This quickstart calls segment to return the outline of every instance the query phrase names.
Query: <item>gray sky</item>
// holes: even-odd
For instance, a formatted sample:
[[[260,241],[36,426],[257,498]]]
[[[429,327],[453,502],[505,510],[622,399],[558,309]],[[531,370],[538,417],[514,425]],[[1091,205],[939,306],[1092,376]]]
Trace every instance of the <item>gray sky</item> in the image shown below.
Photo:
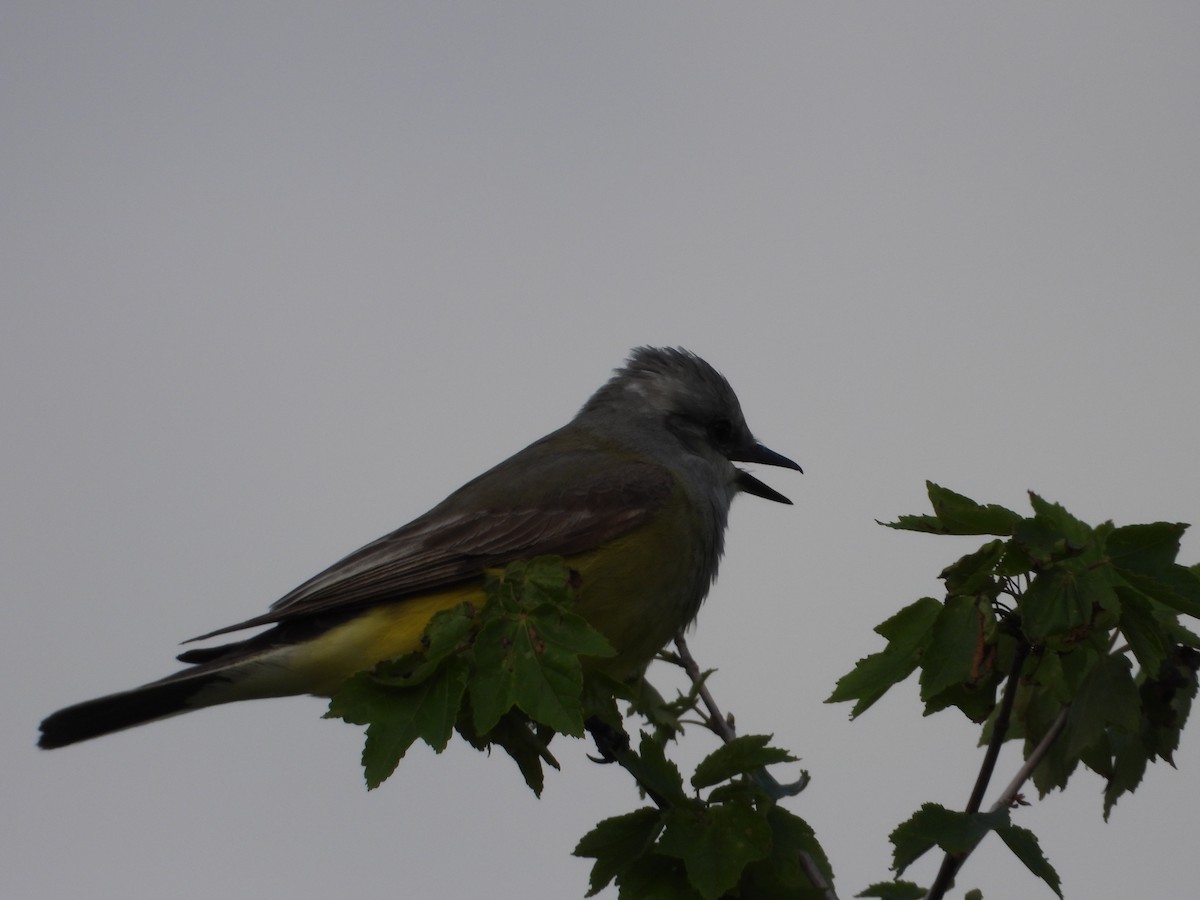
[[[177,641],[250,616],[330,561],[415,516],[481,470],[567,420],[635,344],[680,344],[698,352],[729,376],[758,435],[807,471],[759,473],[797,506],[737,501],[722,573],[694,631],[693,648],[743,732],[774,732],[815,778],[790,808],[813,824],[832,857],[843,898],[888,875],[888,832],[927,799],[962,808],[979,762],[975,730],[949,712],[921,721],[914,685],[902,686],[856,723],[824,701],[838,676],[880,645],[869,630],[902,604],[939,589],[935,573],[972,544],[885,531],[873,521],[924,510],[924,478],[1023,510],[1031,488],[1087,519],[1200,521],[1196,468],[1200,253],[1200,6],[1189,4],[616,5],[612,4],[62,4],[40,0],[0,9],[0,236],[2,452],[0,676],[8,689],[1,744],[0,894],[6,897],[419,896],[582,896],[589,866],[568,853],[595,821],[639,804],[623,773],[587,763],[583,741],[555,746],[564,766],[535,801],[510,762],[453,746],[442,757],[418,749],[378,792],[362,788],[358,729],[321,719],[322,702],[298,698],[207,710],[51,754],[34,750],[36,722],[57,707],[173,672]],[[1200,873],[1193,835],[1200,788],[1200,741],[1186,733],[1175,772],[1159,764],[1103,825],[1098,778],[1016,814],[1039,837],[1071,896],[1191,896]],[[959,878],[991,897],[1053,896],[992,840]],[[698,733],[677,754],[686,765],[714,746]],[[1200,559],[1200,538],[1187,536],[1183,559]],[[1001,784],[1018,765],[1011,752],[1001,759]],[[928,883],[932,857],[909,872]]]

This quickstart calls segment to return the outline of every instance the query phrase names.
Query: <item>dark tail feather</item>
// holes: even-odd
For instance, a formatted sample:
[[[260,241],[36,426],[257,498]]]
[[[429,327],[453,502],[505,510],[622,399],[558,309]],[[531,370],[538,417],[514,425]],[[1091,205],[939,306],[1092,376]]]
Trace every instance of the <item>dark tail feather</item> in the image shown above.
[[[199,691],[217,681],[227,680],[218,674],[207,673],[193,677],[173,678],[73,705],[52,714],[41,723],[39,745],[43,749],[57,748],[183,712],[193,708],[189,702]]]

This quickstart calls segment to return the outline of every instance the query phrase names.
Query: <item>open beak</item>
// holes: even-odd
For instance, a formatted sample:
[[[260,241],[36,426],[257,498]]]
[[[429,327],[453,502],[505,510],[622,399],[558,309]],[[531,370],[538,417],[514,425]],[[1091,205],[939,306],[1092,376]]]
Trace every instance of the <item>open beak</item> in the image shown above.
[[[802,468],[792,460],[756,442],[745,449],[737,451],[729,456],[731,461],[757,463],[792,469],[802,473]],[[744,470],[738,469],[737,482],[742,491],[757,496],[780,503],[791,505],[793,501],[765,484]]]

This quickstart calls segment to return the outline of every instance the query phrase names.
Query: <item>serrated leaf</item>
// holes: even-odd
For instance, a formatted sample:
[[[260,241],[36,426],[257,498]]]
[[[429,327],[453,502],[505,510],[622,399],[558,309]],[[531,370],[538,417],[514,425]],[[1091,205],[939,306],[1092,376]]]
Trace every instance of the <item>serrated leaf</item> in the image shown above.
[[[1138,691],[1131,674],[1127,657],[1106,654],[1100,658],[1084,681],[1071,707],[1066,730],[1060,740],[1065,742],[1067,755],[1076,756],[1094,741],[1110,725],[1130,734],[1137,733],[1141,723],[1141,704]]]
[[[1059,537],[1081,546],[1089,542],[1093,534],[1093,529],[1086,523],[1071,514],[1060,504],[1048,501],[1031,491],[1028,496],[1035,513],[1035,520],[1053,530]]]
[[[626,871],[636,861],[650,850],[661,827],[662,814],[655,808],[642,808],[631,813],[602,820],[578,842],[573,852],[574,856],[595,859],[590,878],[588,896],[593,896]]]
[[[1035,835],[1029,830],[1010,823],[995,827],[996,832],[1019,860],[1036,876],[1041,879],[1061,898],[1063,896],[1058,875],[1043,853]]]
[[[996,705],[996,690],[1001,680],[998,674],[992,673],[989,677],[978,683],[962,683],[953,685],[935,694],[926,701],[924,713],[930,715],[950,707],[958,708],[972,723],[983,723],[992,715]]]
[[[981,623],[974,598],[967,596],[956,596],[948,599],[933,623],[931,636],[921,655],[921,696],[924,701],[948,688],[971,680],[981,635],[980,630]]]
[[[507,713],[483,736],[478,735],[474,729],[470,709],[464,709],[456,725],[460,735],[478,750],[487,750],[495,746],[500,748],[514,761],[527,784],[536,796],[540,797],[544,786],[544,771],[541,764],[545,763],[558,770],[560,765],[550,752],[544,738],[535,732],[521,713],[517,711]]]
[[[860,659],[853,670],[839,680],[834,691],[826,701],[830,703],[857,700],[851,714],[854,719],[872,705],[895,684],[907,678],[917,667],[923,651],[932,637],[931,628],[943,606],[938,601],[927,597],[909,605],[875,628],[876,632],[889,640],[884,650]]]
[[[962,557],[940,573],[939,578],[945,581],[948,594],[975,594],[988,591],[995,585],[996,569],[1005,553],[1007,542],[997,539],[983,545],[977,550]]]
[[[1149,754],[1163,759],[1173,765],[1173,754],[1178,745],[1180,734],[1187,721],[1191,706],[1197,692],[1197,669],[1200,665],[1200,653],[1186,646],[1177,646],[1154,678],[1145,678],[1139,689],[1144,719],[1145,733],[1144,740]]]
[[[1042,642],[1052,638],[1067,640],[1077,639],[1073,632],[1091,624],[1095,605],[1110,609],[1119,609],[1119,602],[1114,587],[1111,574],[1108,570],[1090,568],[1078,562],[1056,564],[1038,574],[1020,599],[1019,608],[1023,631],[1033,642]]]
[[[768,856],[747,866],[739,885],[740,896],[748,900],[759,898],[795,898],[799,900],[824,900],[828,895],[813,885],[800,861],[801,852],[807,854],[830,888],[835,884],[828,860],[811,827],[803,820],[776,804],[767,812],[766,819],[772,834],[772,849]]]
[[[879,898],[879,900],[921,900],[927,895],[927,889],[911,882],[903,881],[892,881],[873,884],[855,896],[859,898]]]
[[[1149,761],[1148,750],[1140,735],[1126,735],[1115,733],[1109,736],[1109,743],[1113,750],[1106,779],[1103,813],[1106,822],[1114,806],[1123,794],[1134,791],[1143,779]]]
[[[934,510],[934,516],[901,516],[895,523],[882,523],[891,528],[937,534],[1008,536],[1021,518],[1017,513],[995,504],[982,505],[971,499],[931,482],[927,482],[928,495]]]
[[[646,900],[650,898],[657,900],[700,900],[701,895],[689,882],[685,867],[681,860],[657,854],[649,854],[639,859],[617,878],[619,900]]]
[[[369,673],[360,673],[343,684],[332,697],[327,715],[367,727],[362,759],[368,789],[375,788],[390,776],[411,745],[420,738],[438,752],[443,751],[452,733],[466,686],[468,667],[463,659],[450,659],[432,676],[415,686],[399,689],[377,683]]]
[[[549,600],[556,604],[564,604],[572,602],[574,598],[572,583],[575,576],[562,556],[546,555],[521,563],[517,563],[525,584],[525,593],[530,603],[539,603]]]
[[[534,610],[531,617],[536,638],[553,645],[562,651],[582,656],[607,657],[615,655],[616,651],[605,637],[588,623],[586,619],[561,607],[550,605],[541,605]]]
[[[936,515],[950,529],[947,533],[965,535],[974,534],[978,535],[987,534],[1002,536],[1011,535],[1012,530],[1022,517],[1015,512],[997,504],[980,504],[970,498],[927,481],[928,495]]]
[[[1008,820],[1007,809],[995,812],[971,814],[949,810],[937,804],[925,803],[910,819],[895,828],[889,837],[894,847],[892,868],[899,876],[913,862],[935,845],[950,854],[962,854],[972,849],[986,834]]]
[[[711,753],[697,765],[691,780],[692,786],[699,790],[777,763],[793,762],[797,759],[784,749],[768,746],[771,735],[746,735],[735,738]]]
[[[1141,592],[1121,582],[1114,587],[1121,602],[1119,628],[1142,668],[1152,672],[1157,671],[1166,658],[1171,642],[1166,629],[1156,616],[1151,599]]]
[[[1073,691],[1068,685],[1062,662],[1063,655],[1052,651],[1047,651],[1041,655],[1031,676],[1032,682],[1042,688],[1060,704],[1067,704],[1073,695]]]
[[[1130,525],[1117,528],[1109,535],[1106,544],[1107,554],[1113,565],[1121,569],[1153,577],[1162,577],[1174,565],[1180,546],[1180,539],[1188,526],[1181,523],[1156,522],[1158,523]]]
[[[664,830],[658,842],[658,852],[683,860],[690,883],[706,900],[716,900],[736,885],[748,863],[767,857],[771,849],[771,830],[763,816],[748,803],[724,803],[719,805],[676,807],[666,813]]]
[[[510,707],[517,706],[532,719],[563,733],[579,736],[583,735],[583,671],[578,654],[607,655],[612,652],[609,644],[579,616],[545,603],[532,611],[495,618],[482,627],[475,641],[476,672],[470,686],[476,729],[483,735]]]
[[[492,619],[483,626],[476,638],[474,650],[476,669],[470,683],[470,697],[474,718],[474,729],[481,735],[485,735],[515,703],[517,642],[522,640],[522,623],[516,619],[505,617]]]
[[[1052,790],[1064,788],[1080,762],[1080,756],[1067,751],[1067,741],[1061,734],[1050,745],[1041,762],[1033,771],[1032,780],[1042,798]],[[1024,757],[1028,757],[1056,724],[1065,707],[1046,691],[1038,691],[1031,697],[1023,712]]]
[[[1191,570],[1180,565],[1169,567],[1162,577],[1149,576],[1123,569],[1116,570],[1119,577],[1130,586],[1156,601],[1172,609],[1194,617],[1200,617],[1200,581]]]
[[[676,764],[666,757],[663,742],[648,733],[643,732],[640,737],[636,763],[637,767],[636,777],[641,785],[674,804],[689,804],[689,799],[684,790],[682,776]]]

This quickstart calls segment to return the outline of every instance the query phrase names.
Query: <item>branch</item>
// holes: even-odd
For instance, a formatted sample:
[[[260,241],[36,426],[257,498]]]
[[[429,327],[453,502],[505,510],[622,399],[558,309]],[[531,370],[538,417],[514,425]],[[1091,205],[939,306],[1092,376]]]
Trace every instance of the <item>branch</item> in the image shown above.
[[[703,674],[691,653],[682,631],[676,635],[677,661],[692,682],[693,686],[708,712],[708,726],[726,745],[736,738],[736,730],[731,717],[722,714],[706,684]],[[797,794],[805,788],[809,780],[807,771],[794,783],[782,785],[764,767],[754,774],[761,787],[774,799]],[[821,892],[825,900],[838,900],[836,893],[824,877],[812,856],[802,849],[798,854],[798,862],[815,889]]]
[[[990,808],[989,812],[995,812],[1011,807],[1024,784],[1044,758],[1052,745],[1065,727],[1069,714],[1069,706],[1064,706],[1047,732],[994,804]],[[925,900],[935,900],[942,897],[953,883],[954,876],[978,844],[956,857],[948,853]]]
[[[1030,648],[1023,640],[1018,646],[1008,678],[984,759],[968,802],[965,812],[971,814],[978,812],[995,767],[1001,747],[1007,735],[1021,668]],[[926,900],[941,900],[954,881],[955,876],[974,847],[960,854],[946,853]]]
[[[678,650],[677,661],[687,674],[709,714],[707,725],[725,743],[731,742],[736,736],[736,731],[731,718],[722,714],[708,688],[700,669],[693,657],[681,630],[675,637],[675,644]]]
[[[1001,794],[1000,798],[991,806],[991,811],[997,811],[1012,805],[1024,784],[1043,759],[1066,725],[1069,714],[1070,706],[1064,706],[1042,739],[1013,779]]]

